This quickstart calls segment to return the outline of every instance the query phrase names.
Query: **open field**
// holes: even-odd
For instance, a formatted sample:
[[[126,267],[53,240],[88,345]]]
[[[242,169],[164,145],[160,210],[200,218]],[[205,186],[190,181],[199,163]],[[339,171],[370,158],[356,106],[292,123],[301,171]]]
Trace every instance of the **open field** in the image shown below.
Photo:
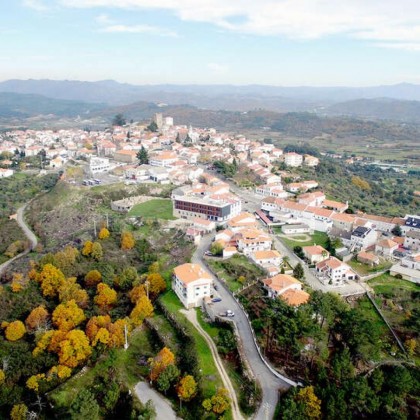
[[[361,263],[355,260],[351,260],[346,263],[361,276],[364,276],[372,274],[376,272],[377,272],[389,269],[391,267],[392,263],[385,261],[381,262],[378,266],[374,266],[372,267],[366,264]]]
[[[388,274],[382,274],[382,275],[368,281],[368,283],[375,291],[375,293],[380,294],[388,295],[397,293],[399,291],[420,292],[420,285],[404,280],[395,278],[395,277]]]
[[[166,220],[174,220],[173,214],[173,210],[172,201],[168,199],[154,199],[144,203],[138,204],[133,207],[128,214],[128,216],[138,216],[146,218],[154,218]]]
[[[302,235],[296,235],[296,241],[294,235],[282,236],[281,238],[284,243],[292,250],[295,246],[301,246],[301,247],[314,245],[315,244],[319,245],[325,248],[328,239],[328,235],[322,232],[315,231],[313,235],[308,235],[311,239],[303,242],[301,241]],[[281,231],[278,227],[277,233],[281,233]]]

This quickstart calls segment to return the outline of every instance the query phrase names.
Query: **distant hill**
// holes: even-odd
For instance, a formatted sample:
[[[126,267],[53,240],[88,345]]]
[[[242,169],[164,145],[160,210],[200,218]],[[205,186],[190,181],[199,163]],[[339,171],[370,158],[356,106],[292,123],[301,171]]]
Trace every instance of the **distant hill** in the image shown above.
[[[50,115],[72,117],[76,117],[80,115],[87,115],[92,112],[96,112],[104,109],[105,105],[101,104],[89,103],[77,101],[53,99],[41,95],[31,94],[21,94],[4,92],[0,92],[0,117],[5,118],[27,118],[40,115]]]
[[[405,101],[388,98],[376,98],[374,99],[360,99],[334,104],[321,111],[327,115],[342,115],[372,119],[382,119],[397,120],[409,122],[415,122],[420,123],[420,101]]]

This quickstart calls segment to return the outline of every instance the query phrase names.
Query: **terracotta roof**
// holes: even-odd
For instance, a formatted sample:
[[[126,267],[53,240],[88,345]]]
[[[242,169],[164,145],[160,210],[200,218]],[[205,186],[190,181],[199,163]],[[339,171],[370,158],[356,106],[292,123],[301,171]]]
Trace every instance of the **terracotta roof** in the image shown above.
[[[340,221],[341,222],[352,223],[355,221],[355,217],[351,215],[343,213],[339,213],[337,214],[333,214],[331,217],[332,220]]]
[[[300,284],[302,283],[295,278],[289,275],[285,274],[279,274],[275,276],[267,279],[264,279],[263,282],[265,285],[278,292],[294,284]]]
[[[323,205],[327,207],[335,208],[339,209],[347,207],[347,204],[332,200],[324,200]]]
[[[174,272],[177,278],[185,284],[193,282],[197,280],[203,279],[211,281],[212,279],[211,275],[203,269],[200,265],[196,264],[187,263],[181,265],[174,268]]]
[[[279,252],[275,250],[264,250],[262,251],[255,251],[253,254],[256,259],[264,259],[277,258],[281,256]]]
[[[362,258],[366,260],[374,261],[378,260],[378,257],[375,255],[371,253],[363,251],[362,251],[358,253],[358,257]]]
[[[376,244],[379,246],[385,248],[392,248],[398,246],[398,243],[394,242],[393,240],[387,239],[383,239]]]
[[[321,246],[317,245],[312,245],[314,246],[308,246],[302,247],[302,250],[309,255],[321,255],[325,252],[329,255],[328,251],[326,250]]]
[[[302,290],[290,289],[288,289],[283,293],[279,296],[287,303],[292,306],[299,306],[299,305],[307,303],[310,297],[309,293],[306,292]]]
[[[341,261],[334,257],[331,257],[319,263],[315,266],[317,266],[317,268],[322,268],[326,266],[327,266],[332,269],[334,269],[338,268],[343,264]]]

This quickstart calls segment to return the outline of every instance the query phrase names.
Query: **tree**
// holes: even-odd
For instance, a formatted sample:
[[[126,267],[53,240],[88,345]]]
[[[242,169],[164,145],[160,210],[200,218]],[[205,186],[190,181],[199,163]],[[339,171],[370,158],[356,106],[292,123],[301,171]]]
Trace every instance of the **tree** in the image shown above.
[[[402,231],[400,225],[395,225],[395,226],[391,231],[392,234],[396,236],[402,236]]]
[[[22,403],[21,403],[13,406],[13,407],[10,414],[10,419],[13,420],[25,420],[27,417],[28,409],[26,405]]]
[[[15,321],[10,323],[9,323],[6,328],[5,332],[5,336],[7,340],[12,341],[16,341],[22,338],[26,332],[26,330],[25,326],[22,321],[18,320]]]
[[[84,332],[80,330],[73,330],[68,332],[65,339],[59,343],[59,352],[58,350],[59,360],[60,364],[68,367],[73,368],[77,366],[81,363],[85,361],[91,354],[92,350],[89,344],[89,341]]]
[[[193,376],[189,375],[187,375],[182,378],[178,384],[177,389],[177,394],[180,400],[183,401],[189,401],[194,398],[197,392],[197,384]]]
[[[135,245],[135,241],[133,236],[131,232],[126,231],[122,233],[121,238],[121,249],[124,250],[128,250],[132,249]]]
[[[62,304],[71,300],[75,300],[76,304],[81,308],[87,308],[89,301],[89,297],[86,290],[82,289],[80,285],[76,281],[76,277],[72,277],[65,280],[61,285],[58,290],[59,300]]]
[[[413,338],[411,339],[407,339],[404,343],[404,345],[406,349],[409,356],[412,357],[414,356],[417,345],[417,343],[415,339]]]
[[[103,256],[103,252],[102,245],[98,242],[94,242],[92,246],[91,257],[98,261],[100,261],[101,260]]]
[[[294,246],[293,251],[298,257],[302,259],[303,257],[304,259],[304,255],[303,250],[301,246]]]
[[[210,248],[210,251],[213,255],[218,256],[222,255],[223,253],[223,245],[218,241],[214,241],[216,242],[213,242]]]
[[[155,296],[159,295],[161,293],[166,290],[166,283],[162,276],[160,274],[156,273],[152,273],[147,276],[147,281],[149,285],[148,287],[149,293]]]
[[[115,115],[112,120],[112,125],[115,126],[122,126],[126,125],[126,121],[123,114],[121,113],[119,113]]]
[[[169,365],[173,365],[175,362],[175,357],[171,350],[167,347],[163,347],[157,355],[153,358],[149,360],[150,368],[150,380],[155,381],[160,375]]]
[[[137,154],[137,158],[139,162],[140,165],[149,163],[149,158],[147,150],[146,150],[143,145]]]
[[[49,314],[48,312],[43,305],[42,305],[33,309],[26,319],[25,321],[26,327],[30,330],[34,330],[46,325],[47,322],[49,318]]]
[[[157,132],[158,130],[158,126],[156,122],[154,121],[153,121],[147,126],[147,130],[153,132]]]
[[[67,302],[59,304],[55,309],[52,314],[52,319],[53,323],[59,330],[64,331],[70,331],[86,319],[83,310],[77,306],[75,300],[71,300]]]
[[[42,291],[44,296],[50,297],[54,297],[58,294],[58,290],[65,278],[64,274],[57,268],[51,264],[45,264],[41,272],[36,276],[36,280],[40,283]]]
[[[83,256],[90,256],[92,252],[93,244],[93,242],[91,241],[86,241],[84,244],[83,248],[81,252]]]
[[[130,315],[130,319],[135,326],[141,325],[144,319],[152,315],[154,310],[153,306],[149,298],[145,295],[140,297]]]
[[[103,227],[99,232],[98,237],[101,241],[102,240],[109,238],[110,234],[109,230],[105,227]]]
[[[97,286],[97,294],[94,299],[95,304],[99,306],[102,311],[107,311],[113,305],[117,302],[117,292],[104,283],[99,283]]]
[[[299,280],[304,279],[305,275],[303,267],[301,263],[299,263],[294,267],[293,272],[293,276]]]
[[[88,272],[85,277],[85,283],[87,287],[93,287],[97,286],[97,284],[101,282],[102,278],[102,277],[101,273],[97,270],[92,270]]]
[[[171,386],[172,384],[176,382],[180,374],[179,370],[175,365],[171,364],[159,375],[157,382],[157,388],[162,392],[166,393]]]
[[[100,408],[93,394],[86,388],[82,388],[77,394],[70,407],[71,418],[75,420],[84,419],[95,420],[99,419],[99,414]]]
[[[321,419],[321,400],[315,395],[313,386],[310,386],[300,389],[296,397],[296,401],[304,403],[304,411],[306,418],[313,419]]]
[[[144,285],[142,284],[138,286],[136,286],[129,292],[129,296],[132,303],[135,304],[137,303],[141,296],[146,296],[146,290]]]
[[[3,370],[1,368],[0,371],[0,385],[3,385],[5,381],[5,374]]]
[[[202,406],[208,411],[212,411],[217,414],[221,415],[229,408],[230,402],[228,391],[224,388],[219,388],[216,393],[209,399],[204,400]]]

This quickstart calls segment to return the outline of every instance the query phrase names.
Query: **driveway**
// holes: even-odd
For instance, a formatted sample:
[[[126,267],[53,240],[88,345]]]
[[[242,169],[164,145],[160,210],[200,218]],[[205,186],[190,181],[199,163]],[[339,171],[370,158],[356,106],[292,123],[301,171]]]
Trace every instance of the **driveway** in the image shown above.
[[[139,382],[135,387],[135,392],[140,401],[144,404],[149,400],[152,401],[156,411],[157,419],[173,420],[177,419],[176,415],[169,402],[169,401],[160,394],[151,388],[147,382]]]

